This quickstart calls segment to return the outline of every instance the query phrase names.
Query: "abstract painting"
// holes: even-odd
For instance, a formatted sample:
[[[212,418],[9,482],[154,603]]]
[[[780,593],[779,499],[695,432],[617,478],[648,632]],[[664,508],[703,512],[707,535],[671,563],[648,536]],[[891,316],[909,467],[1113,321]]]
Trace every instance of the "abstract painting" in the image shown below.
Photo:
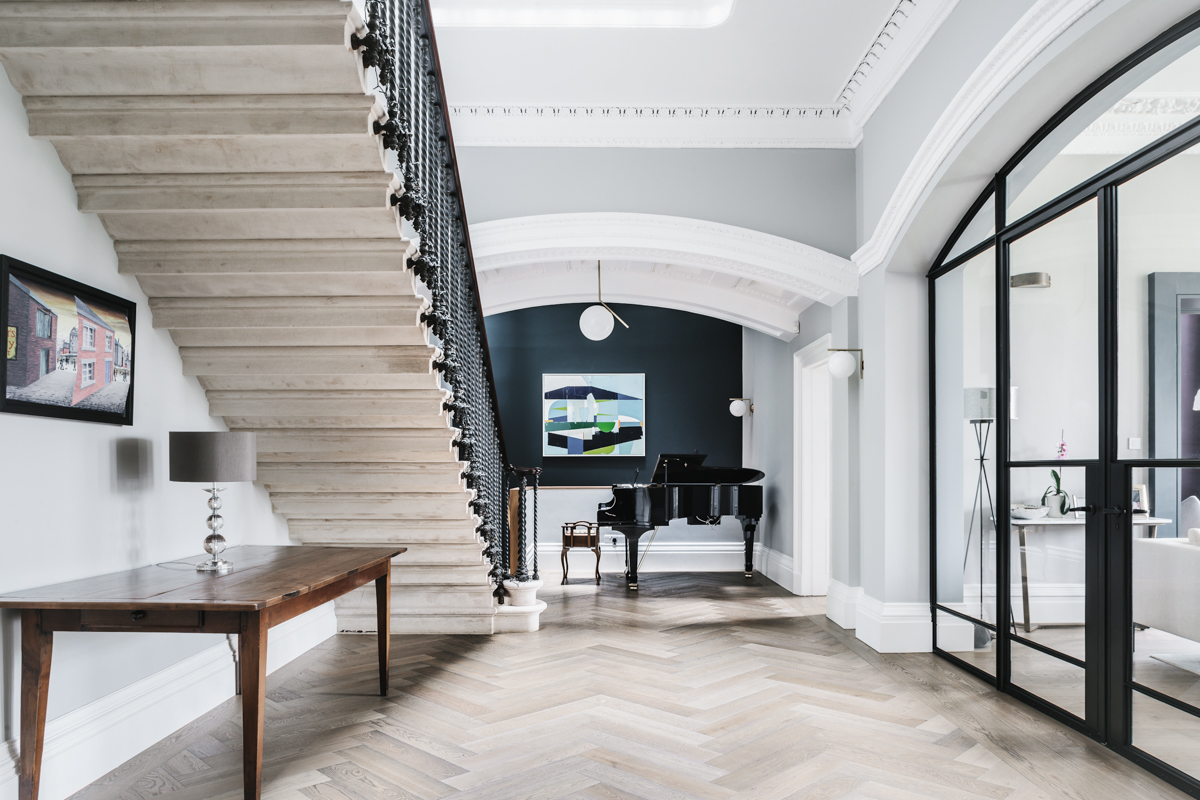
[[[5,392],[0,401],[0,411],[132,425],[132,405],[135,311],[134,303],[5,256],[0,256],[0,325],[6,333],[6,354],[0,365]]]
[[[645,456],[645,374],[574,375],[543,374],[543,456]]]

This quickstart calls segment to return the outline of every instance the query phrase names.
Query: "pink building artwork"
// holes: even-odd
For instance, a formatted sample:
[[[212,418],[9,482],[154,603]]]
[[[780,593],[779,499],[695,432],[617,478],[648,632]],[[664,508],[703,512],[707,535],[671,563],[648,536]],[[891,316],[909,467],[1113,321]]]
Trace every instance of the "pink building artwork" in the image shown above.
[[[71,404],[76,405],[82,400],[111,383],[114,375],[115,331],[76,296],[75,301],[78,318],[78,350],[76,375]]]

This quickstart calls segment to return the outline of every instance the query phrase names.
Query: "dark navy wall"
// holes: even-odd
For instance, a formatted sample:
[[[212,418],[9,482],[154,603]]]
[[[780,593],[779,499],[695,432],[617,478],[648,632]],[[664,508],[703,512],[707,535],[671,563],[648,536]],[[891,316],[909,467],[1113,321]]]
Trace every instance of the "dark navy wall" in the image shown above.
[[[742,370],[742,329],[739,325],[685,312],[638,305],[613,305],[616,311],[631,327],[627,330],[618,323],[608,339],[595,343],[583,336],[577,323],[586,303],[538,307],[489,316],[486,325],[509,461],[518,466],[543,466],[543,485],[600,486],[631,481],[637,466],[647,478],[659,453],[708,453],[707,465],[741,466],[742,422],[728,413],[730,398],[741,396]],[[646,373],[646,457],[585,456],[541,457],[541,377],[543,373]]]

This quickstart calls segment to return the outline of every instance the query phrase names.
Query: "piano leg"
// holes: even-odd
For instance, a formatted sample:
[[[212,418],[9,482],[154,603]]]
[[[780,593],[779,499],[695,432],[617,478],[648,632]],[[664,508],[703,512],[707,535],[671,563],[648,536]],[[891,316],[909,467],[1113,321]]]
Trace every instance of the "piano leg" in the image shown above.
[[[753,553],[754,535],[758,520],[750,518],[742,520],[744,543],[744,577],[748,579],[753,578]]]
[[[638,544],[642,532],[632,533],[625,532],[626,546],[626,568],[625,575],[629,590],[638,591],[637,561],[638,563]]]

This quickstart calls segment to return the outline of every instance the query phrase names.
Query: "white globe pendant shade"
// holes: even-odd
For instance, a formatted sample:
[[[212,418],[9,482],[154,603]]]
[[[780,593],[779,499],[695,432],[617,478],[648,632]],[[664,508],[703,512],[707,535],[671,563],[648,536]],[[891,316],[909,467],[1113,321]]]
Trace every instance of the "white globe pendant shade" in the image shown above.
[[[614,317],[603,305],[592,305],[585,309],[581,315],[579,323],[581,331],[585,337],[596,342],[606,339],[612,332],[614,328]]]
[[[734,417],[743,417],[747,409],[746,404],[743,400],[735,399],[730,403],[729,410]]]
[[[840,379],[847,378],[855,372],[857,368],[857,361],[854,355],[848,352],[836,352],[828,359],[828,368],[830,373],[835,377]]]

